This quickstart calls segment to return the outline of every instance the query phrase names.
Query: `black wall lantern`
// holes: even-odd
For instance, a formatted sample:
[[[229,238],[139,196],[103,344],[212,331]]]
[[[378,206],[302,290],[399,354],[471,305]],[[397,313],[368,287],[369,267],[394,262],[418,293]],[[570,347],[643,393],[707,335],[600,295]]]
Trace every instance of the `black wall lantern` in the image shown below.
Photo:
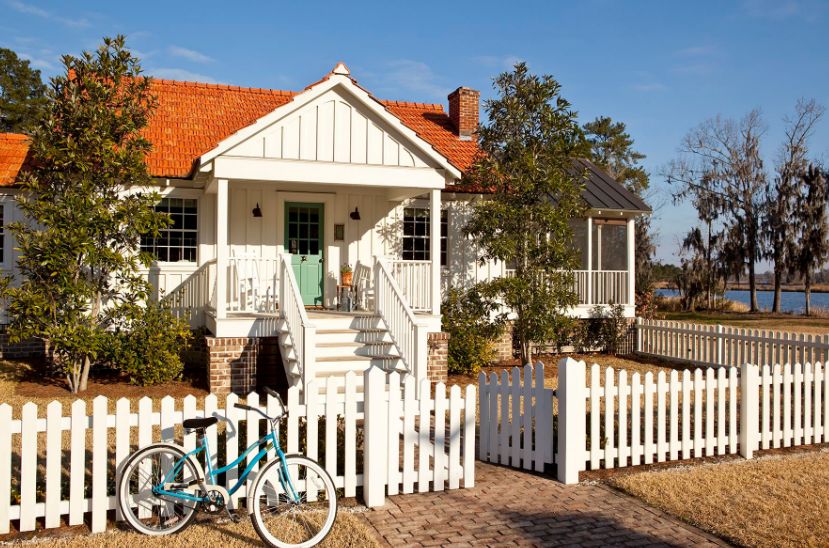
[[[257,202],[255,207],[253,208],[252,213],[253,217],[256,218],[261,218],[262,216],[262,212],[258,202]]]
[[[356,206],[354,211],[350,213],[350,218],[357,221],[361,220],[361,217],[357,207]]]

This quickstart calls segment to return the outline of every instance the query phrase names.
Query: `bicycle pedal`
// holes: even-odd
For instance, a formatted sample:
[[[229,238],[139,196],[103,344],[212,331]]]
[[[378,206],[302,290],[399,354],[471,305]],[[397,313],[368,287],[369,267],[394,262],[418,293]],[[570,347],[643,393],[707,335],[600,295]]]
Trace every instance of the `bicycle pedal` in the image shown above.
[[[242,519],[235,511],[231,512],[230,508],[225,507],[226,512],[230,520],[234,523],[239,523]]]

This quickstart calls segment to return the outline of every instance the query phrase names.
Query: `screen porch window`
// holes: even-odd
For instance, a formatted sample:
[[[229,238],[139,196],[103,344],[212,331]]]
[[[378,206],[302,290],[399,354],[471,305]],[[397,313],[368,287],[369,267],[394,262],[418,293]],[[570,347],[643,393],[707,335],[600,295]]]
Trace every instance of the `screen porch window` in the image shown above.
[[[159,262],[195,262],[197,258],[198,234],[198,216],[197,199],[163,198],[155,208],[157,212],[168,214],[172,222],[167,228],[160,230],[157,237],[149,236],[142,237],[141,250],[153,254]]]
[[[428,208],[408,207],[404,209],[403,224],[403,247],[402,256],[403,260],[416,261],[423,261],[430,260],[430,212]],[[446,210],[441,210],[440,256],[441,266],[446,266],[448,253],[448,214]]]
[[[592,264],[593,270],[600,271],[624,271],[628,269],[627,258],[627,223],[623,221],[594,219],[593,223]]]

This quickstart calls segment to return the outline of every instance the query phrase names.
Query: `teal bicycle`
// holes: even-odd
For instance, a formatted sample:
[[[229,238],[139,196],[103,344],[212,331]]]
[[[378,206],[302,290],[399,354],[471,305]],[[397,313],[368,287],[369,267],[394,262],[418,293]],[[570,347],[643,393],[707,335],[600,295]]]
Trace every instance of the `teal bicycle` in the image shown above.
[[[158,443],[145,447],[132,454],[125,462],[117,489],[118,508],[126,522],[137,532],[155,536],[180,532],[192,523],[198,511],[213,514],[226,513],[234,522],[238,520],[232,497],[245,482],[255,466],[273,450],[276,458],[270,460],[256,473],[246,499],[246,509],[259,536],[269,546],[302,548],[314,546],[323,540],[331,530],[337,513],[336,489],[330,476],[317,462],[300,455],[285,455],[280,446],[275,425],[287,413],[279,394],[266,388],[266,392],[278,400],[281,411],[272,418],[257,408],[237,403],[235,408],[260,413],[270,425],[270,432],[251,445],[234,461],[221,468],[214,468],[205,430],[218,422],[217,417],[191,418],[183,421],[184,430],[198,434],[197,448],[188,452],[176,444]],[[227,487],[216,484],[220,475],[238,468],[246,457],[258,450],[234,485]],[[203,453],[206,473],[198,460]]]

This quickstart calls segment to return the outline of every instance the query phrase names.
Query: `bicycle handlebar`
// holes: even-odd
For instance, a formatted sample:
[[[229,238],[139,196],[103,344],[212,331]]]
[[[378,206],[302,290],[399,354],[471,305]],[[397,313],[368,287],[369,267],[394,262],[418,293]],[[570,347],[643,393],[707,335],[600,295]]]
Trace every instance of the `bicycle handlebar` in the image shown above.
[[[241,410],[256,412],[258,413],[268,420],[271,420],[275,417],[270,417],[258,408],[250,406],[240,403],[235,403],[234,407]],[[283,416],[286,412],[286,408],[283,401],[281,397],[277,392],[273,390],[268,387],[263,387],[263,390],[269,395],[276,398],[279,403],[281,408],[281,412],[280,416]]]

